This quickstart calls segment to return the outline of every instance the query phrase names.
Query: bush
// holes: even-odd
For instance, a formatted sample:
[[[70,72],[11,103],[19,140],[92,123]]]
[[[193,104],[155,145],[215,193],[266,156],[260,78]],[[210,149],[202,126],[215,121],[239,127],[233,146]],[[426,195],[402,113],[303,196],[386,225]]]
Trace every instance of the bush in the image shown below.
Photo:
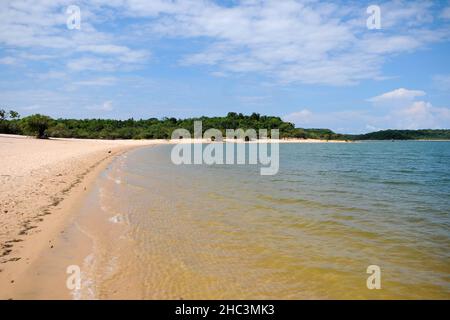
[[[53,120],[49,117],[44,115],[37,114],[30,116],[23,119],[23,121],[25,125],[26,130],[30,133],[35,135],[38,139],[42,139],[47,138],[47,132],[46,132],[50,125],[52,121]]]

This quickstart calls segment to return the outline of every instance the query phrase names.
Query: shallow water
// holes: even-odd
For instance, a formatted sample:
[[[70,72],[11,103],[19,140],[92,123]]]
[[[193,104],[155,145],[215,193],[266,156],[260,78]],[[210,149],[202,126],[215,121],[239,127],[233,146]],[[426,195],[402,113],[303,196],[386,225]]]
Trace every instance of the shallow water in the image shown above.
[[[260,176],[258,166],[218,165],[173,165],[170,160],[171,145],[137,149],[116,160],[99,180],[95,198],[104,223],[115,227],[100,236],[97,242],[95,270],[85,273],[94,275],[97,297],[111,297],[111,293],[132,298],[180,298],[187,299],[218,298],[250,298],[299,299],[330,298],[339,299],[356,298],[450,298],[450,142],[364,142],[343,144],[280,144],[280,172],[273,176]],[[369,290],[366,285],[368,265],[378,265],[381,269],[381,290]]]

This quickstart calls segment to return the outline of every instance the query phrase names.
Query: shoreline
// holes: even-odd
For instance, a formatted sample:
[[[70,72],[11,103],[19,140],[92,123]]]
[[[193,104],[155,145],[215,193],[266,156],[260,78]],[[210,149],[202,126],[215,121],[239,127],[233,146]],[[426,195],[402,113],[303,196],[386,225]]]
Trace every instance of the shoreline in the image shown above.
[[[5,299],[5,292],[9,294],[8,299],[23,298],[27,299],[27,297],[23,297],[23,293],[33,285],[31,280],[39,274],[34,272],[34,267],[41,262],[48,253],[49,249],[59,248],[58,240],[64,234],[71,221],[75,218],[74,214],[79,211],[82,202],[86,195],[92,188],[98,176],[114,159],[125,151],[119,151],[110,157],[100,160],[91,170],[87,171],[82,181],[76,184],[68,193],[66,198],[61,201],[61,205],[55,208],[48,221],[42,222],[40,233],[30,235],[30,239],[23,240],[23,246],[20,252],[22,264],[18,260],[11,273],[5,272],[5,276],[9,279],[3,279],[0,275],[0,286],[3,288],[0,291],[0,299]],[[56,299],[71,299],[69,294],[66,295],[62,294]],[[58,212],[62,213],[59,217],[54,214]],[[84,251],[84,249],[77,248],[78,251]],[[34,296],[33,298],[39,298],[39,296]]]
[[[18,136],[0,135],[1,157],[2,155],[0,176],[2,183],[0,195],[1,212],[0,213],[0,299],[12,299],[19,288],[26,288],[25,282],[33,273],[32,267],[46,251],[56,249],[56,240],[64,233],[69,221],[101,172],[115,159],[122,154],[135,148],[167,143],[167,141],[147,141],[133,142],[121,140],[103,142],[89,140],[69,139],[59,139],[39,140]]]
[[[32,267],[49,250],[57,248],[57,240],[66,230],[74,216],[101,173],[110,164],[121,155],[134,149],[153,145],[183,143],[211,143],[212,141],[203,139],[163,140],[119,140],[73,139],[56,138],[41,140],[24,136],[0,134],[1,157],[0,182],[4,182],[0,190],[9,192],[0,192],[0,204],[2,208],[0,214],[0,299],[14,298],[14,293],[30,286],[22,284],[33,275]],[[343,143],[347,141],[304,139],[267,139],[247,142],[237,139],[223,139],[227,143]],[[12,147],[12,151],[8,150],[8,146]],[[69,295],[63,298],[70,299]]]
[[[79,211],[81,204],[104,169],[121,155],[134,149],[153,145],[183,143],[211,143],[212,141],[203,139],[165,140],[113,140],[53,138],[41,140],[25,136],[0,134],[1,158],[0,178],[3,185],[0,191],[8,190],[11,192],[0,192],[1,211],[0,216],[0,299],[20,298],[30,285],[29,280],[35,278],[33,269],[47,251],[57,249],[57,241],[66,230],[74,216]],[[333,141],[306,139],[290,139],[288,140],[266,140],[250,141],[250,143],[274,142],[285,143],[328,143]],[[223,142],[244,143],[243,140],[227,140]],[[60,298],[71,299],[69,294]],[[8,150],[8,146],[12,147],[12,151]]]
[[[127,236],[129,223],[120,206],[132,193],[124,193],[121,174],[117,167],[134,152],[141,152],[140,148],[179,143],[211,143],[205,140],[137,140],[118,140],[114,141],[96,140],[61,139],[39,140],[20,137],[0,135],[0,182],[6,182],[0,185],[0,299],[135,299],[154,297],[147,292],[136,290],[142,283],[143,269],[127,263],[136,259],[134,248],[140,243]],[[94,279],[91,286],[83,281],[83,290],[68,290],[66,283],[69,276],[65,269],[71,265],[83,266],[82,279]],[[185,295],[175,295],[169,290],[162,295],[174,299],[183,298]],[[106,190],[106,200],[100,203],[98,196]],[[149,202],[147,206],[157,209],[158,202]],[[165,228],[154,220],[156,230]],[[155,180],[153,188],[163,187]],[[107,261],[107,255],[119,258]],[[116,190],[116,197],[112,194],[107,190]],[[180,268],[180,276],[187,270]],[[158,264],[166,265],[163,258]],[[126,262],[122,269],[120,261]],[[5,178],[5,172],[11,176]]]

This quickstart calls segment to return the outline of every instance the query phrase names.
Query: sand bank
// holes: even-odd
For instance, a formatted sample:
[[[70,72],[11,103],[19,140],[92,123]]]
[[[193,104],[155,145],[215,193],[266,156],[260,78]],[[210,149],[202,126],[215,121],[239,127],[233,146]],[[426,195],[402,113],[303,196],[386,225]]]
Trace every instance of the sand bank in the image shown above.
[[[29,265],[45,250],[53,249],[52,241],[61,232],[72,207],[76,206],[75,199],[88,189],[90,179],[95,178],[95,171],[99,170],[117,155],[132,148],[168,142],[164,140],[117,140],[113,141],[97,140],[61,139],[38,140],[22,136],[0,135],[0,298],[7,299],[14,285],[19,281],[21,274],[26,273]]]

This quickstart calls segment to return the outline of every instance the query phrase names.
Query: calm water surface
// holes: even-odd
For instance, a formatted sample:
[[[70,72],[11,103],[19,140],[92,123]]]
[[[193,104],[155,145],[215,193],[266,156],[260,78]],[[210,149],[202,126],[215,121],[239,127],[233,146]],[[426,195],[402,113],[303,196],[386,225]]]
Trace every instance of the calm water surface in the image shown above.
[[[320,298],[450,298],[450,142],[365,142],[342,144],[280,144],[280,170],[276,176],[260,176],[258,166],[239,166],[173,165],[170,160],[171,146],[157,146],[133,151],[115,161],[102,177],[99,200],[109,222],[123,225],[126,230],[123,237],[114,239],[114,250],[103,251],[114,264],[116,275],[102,285],[111,286],[121,278],[137,298],[266,298],[289,299]],[[381,290],[367,290],[368,265],[378,265],[381,269]]]

